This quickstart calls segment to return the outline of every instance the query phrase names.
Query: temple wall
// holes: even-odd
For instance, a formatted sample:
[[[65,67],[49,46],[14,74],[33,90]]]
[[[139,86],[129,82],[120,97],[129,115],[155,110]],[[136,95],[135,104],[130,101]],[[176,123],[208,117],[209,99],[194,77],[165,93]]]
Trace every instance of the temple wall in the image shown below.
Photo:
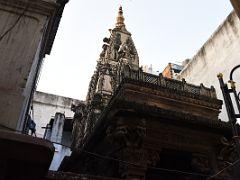
[[[185,78],[188,83],[192,83],[198,85],[202,83],[209,88],[212,84],[215,87],[217,94],[218,99],[223,99],[221,90],[219,86],[219,82],[217,76],[218,73],[223,73],[225,83],[229,80],[229,76],[231,69],[240,63],[240,22],[235,12],[232,12],[200,49],[193,57],[190,61],[184,68],[181,72],[178,78],[180,79]],[[240,91],[240,85],[239,87],[240,79],[240,70],[236,70],[233,78],[238,83],[237,87]],[[219,118],[225,121],[228,120],[225,108],[224,106]]]

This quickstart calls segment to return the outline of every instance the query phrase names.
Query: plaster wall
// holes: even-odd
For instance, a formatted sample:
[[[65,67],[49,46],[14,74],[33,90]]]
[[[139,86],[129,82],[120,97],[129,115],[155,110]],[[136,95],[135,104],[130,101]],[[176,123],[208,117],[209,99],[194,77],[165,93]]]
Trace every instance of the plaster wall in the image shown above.
[[[71,152],[70,148],[65,146],[62,146],[58,144],[54,144],[55,150],[54,156],[50,166],[49,169],[50,170],[57,171],[61,163],[65,156],[70,156]]]
[[[42,41],[49,17],[46,13],[39,13],[42,11],[36,11],[33,6],[29,7],[27,1],[14,0],[8,1],[0,0],[0,76],[0,112],[1,116],[0,121],[1,126],[12,129],[15,129],[21,131],[23,127],[24,116],[26,109],[26,105],[29,100],[31,91],[33,84],[33,79],[28,79],[34,76],[37,70],[36,66],[40,59],[40,50],[42,47]]]
[[[240,63],[240,22],[235,12],[232,12],[213,34],[205,43],[197,53],[190,61],[184,68],[180,73],[178,79],[184,78],[188,83],[192,83],[198,85],[202,82],[206,87],[214,86],[216,90],[217,96],[219,99],[223,100],[222,94],[217,76],[218,73],[223,73],[225,82],[229,81],[229,76],[231,69]],[[240,90],[240,85],[239,87],[240,79],[240,70],[236,70],[233,78],[237,83],[237,89]],[[225,105],[223,105],[223,108],[219,118],[224,121],[228,121]]]
[[[33,120],[35,121],[36,125],[36,133],[38,137],[43,137],[45,129],[41,128],[46,126],[49,122],[52,117],[53,119],[56,112],[57,112],[65,114],[65,117],[73,117],[74,114],[75,113],[71,111],[71,105],[80,103],[80,100],[73,99],[66,97],[50,94],[42,92],[37,91],[34,93],[33,102]]]

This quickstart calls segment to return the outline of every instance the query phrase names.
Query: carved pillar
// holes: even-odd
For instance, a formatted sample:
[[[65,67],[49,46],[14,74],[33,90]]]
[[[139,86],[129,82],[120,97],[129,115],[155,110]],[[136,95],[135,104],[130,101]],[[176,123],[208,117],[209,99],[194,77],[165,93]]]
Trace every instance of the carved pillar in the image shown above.
[[[135,149],[131,147],[127,147],[123,149],[122,149],[120,158],[124,161],[128,163],[120,163],[119,168],[119,172],[123,178],[128,179],[135,180],[139,180],[144,178],[147,167],[147,165],[146,163],[144,150],[142,148],[138,149]]]
[[[132,117],[124,116],[126,117],[119,117],[115,119],[113,123],[109,127],[107,131],[107,134],[111,143],[115,144],[119,147],[121,147],[121,148],[118,152],[118,156],[122,161],[119,165],[119,172],[123,178],[128,179],[135,180],[139,180],[144,178],[146,169],[147,169],[147,163],[146,154],[143,148],[143,143],[146,132],[145,119],[139,119]]]

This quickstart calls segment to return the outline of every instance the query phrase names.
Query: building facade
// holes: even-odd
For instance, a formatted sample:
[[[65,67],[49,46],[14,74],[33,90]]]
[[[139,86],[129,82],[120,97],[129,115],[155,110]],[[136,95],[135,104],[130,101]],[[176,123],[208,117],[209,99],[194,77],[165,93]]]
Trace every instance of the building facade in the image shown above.
[[[26,119],[32,97],[35,87],[42,61],[46,54],[50,54],[51,49],[58,27],[64,7],[68,0],[45,0],[47,1],[39,0],[32,1],[24,0],[8,0],[10,1],[0,0],[0,30],[1,34],[0,39],[0,49],[1,53],[0,64],[0,99],[1,127],[4,128],[20,131],[24,131],[26,124]]]
[[[233,11],[226,19],[217,29],[213,34],[205,43],[195,55],[189,61],[180,73],[178,79],[184,78],[187,82],[195,84],[200,84],[202,83],[207,86],[212,86],[216,89],[217,97],[223,100],[223,98],[219,82],[217,76],[221,72],[223,75],[224,82],[227,82],[229,79],[230,71],[236,66],[240,64],[240,51],[238,50],[240,47],[240,21],[236,13]],[[220,115],[220,119],[224,121],[228,121],[227,113],[224,105],[222,111]],[[235,71],[233,79],[240,80],[240,72]],[[237,81],[236,85],[238,90],[240,88],[239,83]]]
[[[69,156],[71,154],[70,145],[71,147],[72,137],[72,118],[66,118],[64,114],[57,112],[59,113],[55,113],[55,116],[52,118],[51,119],[47,125],[45,131],[44,136],[43,138],[48,140],[52,142],[54,144],[55,150],[55,151],[52,162],[49,168],[49,170],[52,170],[57,171],[59,167],[61,162],[65,156]]]
[[[164,77],[176,79],[177,75],[180,73],[183,68],[183,66],[181,65],[176,64],[172,63],[168,63],[168,64],[164,69],[162,73],[162,74]]]
[[[36,90],[33,97],[32,108],[32,118],[36,124],[36,133],[37,137],[42,137],[44,136],[45,128],[49,122],[55,115],[55,113],[59,113],[63,114],[67,118],[71,118],[74,116],[74,112],[71,109],[72,105],[76,105],[83,101],[75,99],[70,98],[56,95],[37,91]]]

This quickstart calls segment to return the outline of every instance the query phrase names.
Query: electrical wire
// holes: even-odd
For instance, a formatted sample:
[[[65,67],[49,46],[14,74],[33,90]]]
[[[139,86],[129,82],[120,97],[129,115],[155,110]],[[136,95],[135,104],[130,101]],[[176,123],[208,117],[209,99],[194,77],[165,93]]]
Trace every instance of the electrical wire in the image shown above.
[[[104,159],[115,161],[119,161],[118,162],[126,164],[144,168],[146,168],[142,166],[138,164],[137,164],[127,161],[122,160],[115,158],[107,156],[102,155],[95,153],[84,150],[79,150],[82,152],[86,153],[90,155],[95,156],[99,158]],[[178,173],[183,174],[191,175],[195,176],[208,177],[209,175],[198,173],[194,173],[182,171],[174,169],[161,168],[157,167],[148,166],[147,168],[152,169],[168,172]],[[69,146],[59,143],[55,142],[52,143],[58,144],[69,148],[70,148]]]
[[[217,176],[222,173],[222,172],[226,170],[230,167],[236,165],[240,160],[239,158],[238,160],[237,160],[226,167],[221,170],[215,174],[211,176],[206,179],[207,180],[211,179]]]
[[[9,33],[11,32],[20,20],[25,14],[25,12],[28,10],[30,3],[29,1],[28,4],[24,9],[20,15],[18,17],[14,23],[0,36],[0,41]]]
[[[221,170],[216,173],[216,174],[210,176],[205,174],[195,173],[187,172],[174,169],[161,168],[149,166],[146,168],[152,169],[164,171],[169,172],[179,173],[184,174],[198,176],[207,177],[207,179],[206,180],[212,179],[213,178],[217,176],[232,166],[236,165],[240,160],[239,158],[238,160],[237,160],[231,164],[227,166]],[[137,166],[139,167],[140,165],[126,161],[110,157],[106,156],[105,156],[91,152],[84,150],[79,150],[81,151],[88,154],[96,156],[100,158],[102,158],[110,160],[116,161],[127,164]],[[70,148],[69,146],[59,143],[55,142],[54,142],[53,143],[57,144]]]
[[[238,159],[231,164],[225,167],[221,170],[217,172],[217,173],[210,176],[205,174],[198,173],[194,173],[182,171],[174,169],[173,169],[162,168],[149,166],[146,168],[153,169],[167,172],[171,172],[175,173],[191,175],[196,176],[206,177],[206,180],[209,180],[215,177],[216,177],[224,171],[231,167],[231,166],[235,166],[239,161],[240,163],[240,159]],[[80,151],[88,154],[99,158],[104,159],[115,161],[126,164],[135,166],[142,167],[138,164],[132,163],[133,162],[126,161],[119,159],[107,156],[102,155],[88,151],[84,150],[80,150]],[[23,134],[25,134],[20,131],[10,128],[7,127],[3,125],[0,125],[0,127],[7,128],[9,130],[11,130]],[[56,144],[70,148],[71,148],[70,146],[62,144],[57,142],[51,141],[52,143]]]

